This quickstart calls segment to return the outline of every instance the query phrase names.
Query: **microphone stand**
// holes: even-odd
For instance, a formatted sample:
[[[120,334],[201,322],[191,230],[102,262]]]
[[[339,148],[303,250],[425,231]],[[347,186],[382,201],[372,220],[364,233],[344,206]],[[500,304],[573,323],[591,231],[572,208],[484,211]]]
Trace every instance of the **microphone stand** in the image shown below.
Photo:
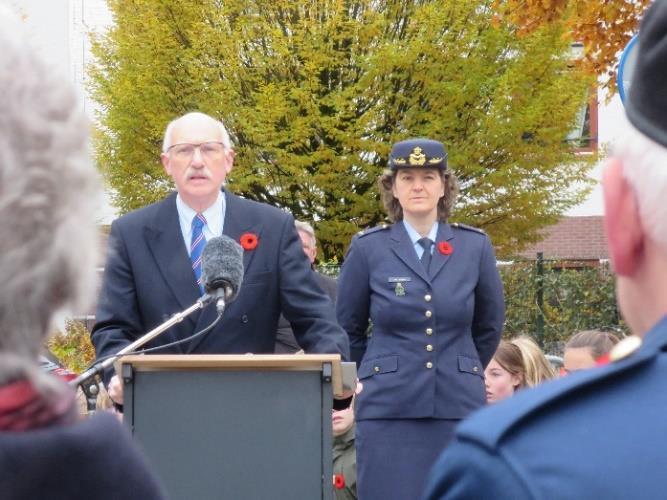
[[[182,312],[176,313],[168,320],[142,336],[113,355],[94,365],[76,378],[68,382],[71,387],[75,388],[87,380],[97,375],[104,370],[112,365],[118,358],[133,352],[140,347],[173,326],[179,323],[188,316],[194,312],[204,307],[215,300],[218,314],[222,314],[226,305],[225,303],[226,289],[215,289],[210,293],[208,293]]]

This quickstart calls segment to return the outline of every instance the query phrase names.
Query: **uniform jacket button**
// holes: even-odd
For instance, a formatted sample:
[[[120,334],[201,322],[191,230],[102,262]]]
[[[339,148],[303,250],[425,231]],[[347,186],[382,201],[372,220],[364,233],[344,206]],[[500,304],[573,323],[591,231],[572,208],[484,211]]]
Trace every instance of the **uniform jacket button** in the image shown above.
[[[429,327],[429,328],[425,329],[427,330],[425,331],[428,336],[429,334],[429,336],[433,334],[433,329]]]
[[[432,298],[433,297],[429,294],[426,294],[424,297],[425,301],[430,302]]]
[[[426,366],[427,369],[432,369],[433,367],[433,363],[429,361],[430,362],[427,362],[425,366]]]
[[[425,316],[428,318],[430,318],[432,315],[432,311],[428,310],[425,312]]]
[[[429,345],[426,345],[426,350],[430,352],[433,351],[433,346],[431,344],[427,344]]]

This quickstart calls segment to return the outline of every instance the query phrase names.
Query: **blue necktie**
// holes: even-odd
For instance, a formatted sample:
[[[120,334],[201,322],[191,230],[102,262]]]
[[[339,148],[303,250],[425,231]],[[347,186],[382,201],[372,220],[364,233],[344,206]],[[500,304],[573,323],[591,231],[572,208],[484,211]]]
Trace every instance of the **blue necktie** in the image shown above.
[[[201,277],[202,273],[202,253],[206,244],[206,240],[203,233],[203,228],[206,223],[206,221],[203,215],[198,213],[193,219],[192,224],[192,232],[190,249],[193,272],[202,295],[204,294],[204,288]]]
[[[420,259],[425,270],[428,274],[430,264],[432,259],[431,247],[433,243],[429,238],[425,237],[418,240],[418,243],[425,249]]]

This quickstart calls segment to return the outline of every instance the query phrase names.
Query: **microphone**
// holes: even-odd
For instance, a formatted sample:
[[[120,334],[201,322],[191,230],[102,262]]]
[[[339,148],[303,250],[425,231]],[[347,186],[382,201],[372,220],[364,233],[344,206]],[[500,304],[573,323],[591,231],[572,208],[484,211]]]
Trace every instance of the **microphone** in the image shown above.
[[[211,238],[207,243],[202,253],[202,280],[206,294],[213,299],[222,300],[222,304],[217,304],[224,309],[225,302],[229,303],[236,299],[242,283],[244,270],[243,265],[243,249],[238,243],[227,236],[223,236]]]

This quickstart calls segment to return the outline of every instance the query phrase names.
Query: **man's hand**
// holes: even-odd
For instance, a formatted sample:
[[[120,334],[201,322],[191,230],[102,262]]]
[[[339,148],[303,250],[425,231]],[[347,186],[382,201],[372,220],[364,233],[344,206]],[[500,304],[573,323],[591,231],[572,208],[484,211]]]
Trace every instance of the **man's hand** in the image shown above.
[[[108,385],[107,390],[109,396],[112,401],[117,404],[123,405],[123,386],[118,376],[114,375],[111,379]]]

